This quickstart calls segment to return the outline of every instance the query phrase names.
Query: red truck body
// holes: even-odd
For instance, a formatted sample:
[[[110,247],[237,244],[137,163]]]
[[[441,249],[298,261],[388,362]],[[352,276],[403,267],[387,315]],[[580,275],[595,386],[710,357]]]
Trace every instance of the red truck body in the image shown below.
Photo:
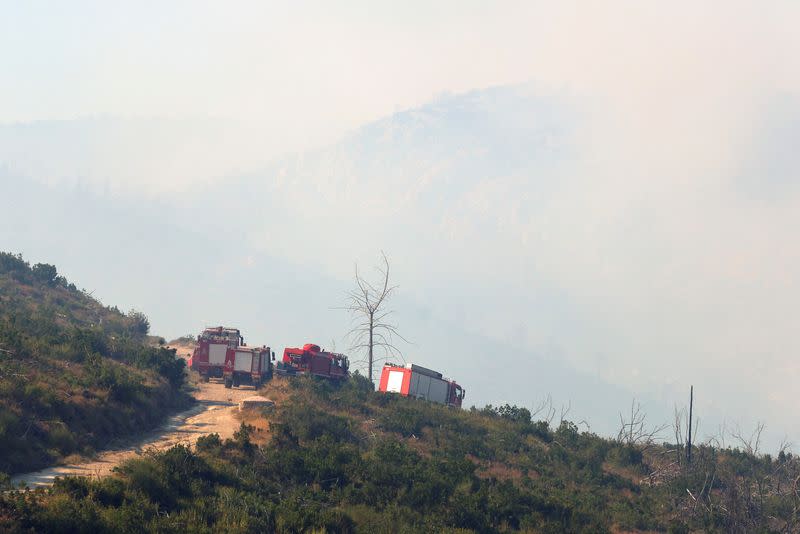
[[[271,351],[269,347],[258,347],[238,346],[227,351],[223,374],[225,387],[229,388],[247,384],[252,385],[256,390],[265,381],[272,377],[272,370]]]
[[[454,381],[443,378],[441,373],[410,363],[403,366],[387,363],[383,368],[379,385],[379,391],[397,393],[401,395],[430,401],[454,407],[461,408],[466,391]]]
[[[196,345],[192,355],[188,361],[189,368],[199,373],[204,381],[208,381],[211,377],[222,378],[228,351],[244,344],[244,340],[238,329],[219,326],[207,328],[198,336]]]
[[[309,343],[300,348],[286,348],[281,362],[276,365],[276,373],[283,375],[302,375],[306,374],[324,377],[337,380],[347,378],[349,374],[349,361],[345,355],[323,351],[318,345]]]

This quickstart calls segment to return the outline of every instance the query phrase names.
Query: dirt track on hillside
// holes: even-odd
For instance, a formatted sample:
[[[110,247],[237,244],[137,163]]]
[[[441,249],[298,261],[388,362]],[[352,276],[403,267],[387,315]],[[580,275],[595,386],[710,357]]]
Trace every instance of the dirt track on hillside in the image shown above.
[[[198,402],[191,408],[173,416],[162,426],[131,441],[124,447],[100,452],[94,459],[47,468],[39,471],[13,476],[12,483],[16,486],[23,483],[32,488],[50,485],[58,476],[81,476],[100,477],[109,475],[114,467],[124,461],[151,450],[165,450],[177,444],[193,445],[200,436],[217,433],[221,439],[231,438],[243,421],[239,415],[238,404],[242,399],[258,394],[270,397],[271,390],[282,389],[280,385],[271,382],[257,392],[250,386],[228,389],[219,381],[212,381],[207,383],[200,382],[195,385],[196,389],[192,394]],[[182,355],[180,348],[178,354]]]

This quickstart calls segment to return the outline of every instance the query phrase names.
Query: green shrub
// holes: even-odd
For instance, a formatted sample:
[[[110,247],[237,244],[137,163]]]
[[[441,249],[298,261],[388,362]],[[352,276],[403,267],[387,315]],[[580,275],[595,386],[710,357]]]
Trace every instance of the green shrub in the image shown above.
[[[278,404],[270,415],[270,443],[258,446],[251,427],[244,425],[224,444],[217,434],[200,438],[193,450],[184,446],[142,456],[122,465],[114,476],[101,480],[63,478],[48,492],[0,493],[0,531],[198,532],[536,532],[693,531],[716,532],[791,532],[797,500],[790,489],[800,475],[800,460],[785,454],[776,458],[699,446],[692,465],[671,465],[673,449],[664,446],[645,453],[562,422],[555,432],[542,428],[552,439],[546,443],[530,430],[533,424],[523,410],[501,409],[463,411],[378,393],[357,383],[323,384],[314,380],[292,380],[292,398]],[[662,460],[667,468],[647,483],[648,463]],[[16,428],[20,421],[0,418],[3,425]],[[8,393],[24,395],[25,387],[16,387]],[[614,469],[608,462],[630,468]],[[758,495],[758,486],[771,490]],[[642,478],[629,476],[638,469]]]
[[[185,404],[187,397],[181,390],[185,377],[185,362],[168,349],[147,346],[141,334],[145,317],[122,315],[117,308],[107,308],[66,281],[52,265],[40,263],[32,267],[19,256],[0,252],[0,368],[0,470],[11,472],[36,469],[72,452],[99,448],[115,437],[141,431],[143,426],[152,426],[169,411]]]
[[[612,448],[609,453],[608,459],[616,464],[624,467],[629,466],[641,466],[643,459],[643,452],[638,448],[631,445],[620,444]]]

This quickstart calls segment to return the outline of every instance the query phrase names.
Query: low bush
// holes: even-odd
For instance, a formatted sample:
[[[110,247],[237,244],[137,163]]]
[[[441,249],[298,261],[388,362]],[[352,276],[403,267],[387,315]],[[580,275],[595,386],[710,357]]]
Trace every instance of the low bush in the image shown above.
[[[170,349],[149,346],[143,336],[143,314],[124,315],[115,308],[107,308],[66,281],[52,265],[42,264],[31,266],[19,256],[0,252],[0,450],[0,472],[14,473],[42,467],[70,454],[106,446],[110,439],[126,435],[156,424],[168,412],[188,403],[188,396],[181,391],[185,376],[185,362]]]

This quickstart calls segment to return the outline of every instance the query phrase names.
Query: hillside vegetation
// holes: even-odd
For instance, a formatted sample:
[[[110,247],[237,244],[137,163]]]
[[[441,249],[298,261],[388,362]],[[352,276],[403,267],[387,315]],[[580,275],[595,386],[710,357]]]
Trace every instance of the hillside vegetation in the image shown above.
[[[30,265],[19,256],[0,252],[0,452],[0,476],[43,467],[73,454],[90,454],[96,449],[108,446],[110,441],[154,426],[170,411],[187,402],[188,398],[181,390],[185,374],[183,361],[148,337],[149,324],[145,314],[133,311],[125,315],[117,309],[106,307],[58,274],[56,267],[46,264]]]
[[[371,533],[452,532],[691,532],[797,532],[799,464],[790,454],[772,458],[728,449],[698,448],[691,466],[679,461],[682,449],[666,445],[645,447],[602,438],[563,420],[555,429],[547,421],[533,421],[528,409],[511,406],[464,411],[374,392],[370,382],[357,374],[340,387],[310,379],[275,379],[265,390],[281,399],[274,411],[262,414],[269,420],[268,428],[241,427],[234,439],[222,441],[214,434],[199,439],[195,449],[179,446],[124,463],[113,476],[99,481],[73,478],[59,480],[51,490],[5,494],[0,501],[0,530],[64,532],[360,532]]]

